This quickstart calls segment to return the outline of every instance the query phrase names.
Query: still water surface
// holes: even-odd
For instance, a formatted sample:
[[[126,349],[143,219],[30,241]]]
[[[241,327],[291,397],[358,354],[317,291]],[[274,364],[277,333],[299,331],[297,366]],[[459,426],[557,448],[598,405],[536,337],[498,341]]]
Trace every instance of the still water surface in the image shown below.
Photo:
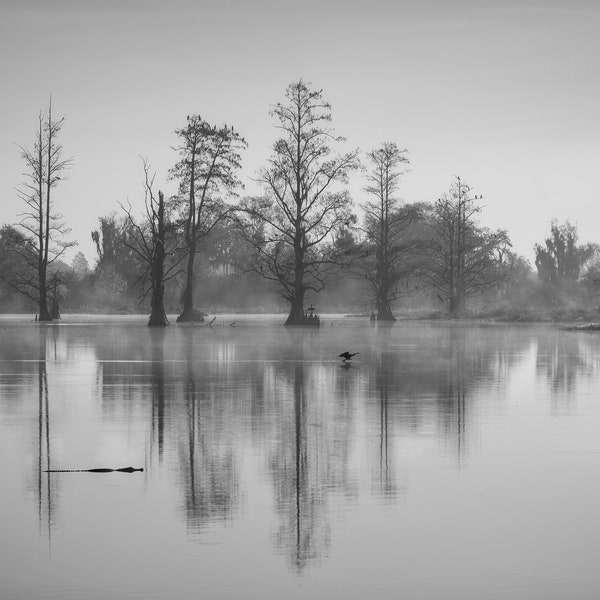
[[[4,600],[49,598],[106,599],[295,599],[476,599],[487,598],[592,599],[600,596],[600,334],[562,332],[552,326],[416,323],[377,327],[362,319],[324,318],[326,326],[314,331],[283,328],[281,318],[219,317],[224,327],[178,326],[150,332],[143,319],[66,317],[59,325],[39,325],[21,317],[0,319],[0,597]],[[46,469],[80,469],[143,466],[144,473],[46,473]],[[336,355],[345,350],[360,352],[348,367]]]

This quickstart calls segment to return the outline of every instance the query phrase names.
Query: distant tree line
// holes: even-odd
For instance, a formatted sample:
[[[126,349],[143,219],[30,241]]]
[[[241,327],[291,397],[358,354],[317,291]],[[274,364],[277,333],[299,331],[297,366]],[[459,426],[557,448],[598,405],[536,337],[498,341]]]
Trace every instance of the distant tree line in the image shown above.
[[[321,310],[366,311],[379,321],[394,321],[396,312],[453,317],[476,314],[502,318],[555,317],[594,308],[600,280],[600,253],[598,244],[579,244],[576,225],[552,222],[548,238],[534,247],[536,273],[525,259],[513,252],[507,231],[487,229],[481,222],[483,196],[457,176],[447,191],[428,204],[404,202],[400,193],[410,154],[390,140],[362,155],[358,150],[341,151],[345,140],[333,131],[331,107],[320,91],[301,80],[288,85],[283,99],[270,110],[279,136],[257,178],[263,189],[262,196],[239,196],[244,189],[239,175],[247,142],[232,126],[214,126],[196,114],[187,116],[183,127],[175,130],[177,161],[166,176],[177,183],[178,193],[168,198],[155,185],[155,175],[144,159],[141,174],[145,193],[140,213],[120,202],[112,214],[101,216],[92,235],[97,255],[92,266],[80,251],[67,265],[64,253],[75,244],[57,207],[57,186],[73,160],[65,157],[58,137],[65,121],[52,116],[52,104],[39,115],[32,147],[20,147],[27,178],[18,191],[23,207],[19,222],[0,228],[0,311],[9,312],[33,311],[42,322],[60,317],[60,311],[117,312],[150,312],[149,325],[168,325],[167,313],[179,313],[178,321],[203,321],[207,310],[288,310],[287,325],[308,324],[308,304],[316,304]],[[350,198],[349,176],[362,169],[364,185],[360,198]]]

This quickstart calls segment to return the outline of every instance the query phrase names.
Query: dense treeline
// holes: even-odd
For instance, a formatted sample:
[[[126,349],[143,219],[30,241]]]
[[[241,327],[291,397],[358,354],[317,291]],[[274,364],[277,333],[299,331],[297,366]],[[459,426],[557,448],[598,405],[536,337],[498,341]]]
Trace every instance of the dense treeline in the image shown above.
[[[575,224],[552,222],[548,238],[534,246],[535,267],[513,252],[508,231],[488,229],[483,223],[482,195],[457,176],[446,192],[429,203],[411,203],[401,199],[402,180],[409,161],[409,152],[390,140],[363,154],[357,150],[339,152],[345,140],[331,128],[331,107],[319,92],[300,80],[289,85],[282,100],[271,112],[279,136],[257,178],[265,190],[261,196],[245,197],[239,174],[247,142],[233,127],[212,125],[197,115],[188,116],[183,127],[175,130],[177,156],[167,177],[177,182],[179,192],[167,199],[159,188],[146,160],[140,173],[146,191],[141,210],[115,202],[114,212],[101,216],[91,235],[97,249],[92,266],[80,251],[67,264],[65,251],[73,246],[65,220],[55,208],[62,172],[74,162],[64,157],[58,138],[65,119],[53,120],[51,107],[39,116],[33,147],[21,149],[28,179],[18,191],[24,206],[21,221],[0,228],[0,310],[4,312],[35,312],[41,320],[53,320],[62,312],[150,313],[150,325],[167,325],[166,313],[179,314],[178,321],[202,320],[208,311],[288,311],[288,325],[308,324],[308,305],[316,305],[319,311],[368,312],[377,320],[393,321],[396,315],[483,316],[512,319],[589,317],[598,305],[597,290],[600,283],[600,254],[598,244],[580,244]],[[362,166],[363,188],[358,197],[350,198],[349,177]]]

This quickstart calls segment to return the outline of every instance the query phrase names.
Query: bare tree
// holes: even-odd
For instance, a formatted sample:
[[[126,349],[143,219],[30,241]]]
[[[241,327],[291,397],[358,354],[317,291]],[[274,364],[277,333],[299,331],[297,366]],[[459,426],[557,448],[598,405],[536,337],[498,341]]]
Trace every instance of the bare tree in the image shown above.
[[[334,135],[328,124],[331,120],[331,105],[322,99],[322,90],[314,90],[301,80],[288,86],[285,93],[285,102],[276,104],[271,112],[283,136],[274,143],[273,153],[266,166],[259,173],[257,180],[266,190],[266,198],[256,199],[244,209],[248,217],[264,224],[260,237],[248,237],[256,250],[255,262],[251,268],[273,284],[274,288],[289,302],[290,312],[285,325],[300,325],[305,323],[304,302],[306,291],[322,291],[332,266],[337,261],[333,233],[352,219],[350,212],[351,202],[347,190],[335,184],[346,184],[349,172],[358,166],[357,150],[341,155],[335,154],[329,144],[343,142],[343,138]]]
[[[28,268],[18,273],[11,282],[12,287],[39,305],[39,321],[52,321],[48,305],[49,288],[53,284],[48,281],[49,266],[60,258],[68,248],[75,246],[76,242],[65,241],[64,237],[70,231],[63,222],[62,216],[54,210],[54,200],[52,192],[61,178],[62,172],[73,164],[72,158],[63,159],[63,148],[57,139],[65,119],[53,120],[51,100],[46,113],[40,112],[33,148],[19,147],[27,168],[25,175],[27,181],[18,189],[19,197],[27,207],[22,213],[19,225],[25,232],[27,244],[19,247]]]
[[[405,171],[402,166],[409,164],[406,149],[400,150],[395,143],[387,142],[367,154],[372,167],[367,174],[368,184],[365,188],[371,199],[364,204],[365,225],[362,229],[365,234],[367,244],[373,251],[362,262],[362,273],[369,283],[375,299],[378,321],[394,321],[391,305],[399,296],[401,282],[415,269],[415,262],[407,260],[415,250],[416,242],[408,236],[408,230],[420,212],[414,207],[403,207],[397,194],[400,178]]]
[[[187,257],[185,286],[182,298],[183,309],[177,320],[182,321],[203,320],[202,314],[194,310],[193,296],[195,259],[200,243],[222,219],[232,212],[223,201],[226,194],[232,194],[240,184],[237,173],[241,165],[240,151],[247,147],[246,141],[233,128],[226,125],[220,128],[211,125],[198,115],[187,116],[186,126],[175,131],[179,139],[179,145],[174,148],[180,154],[180,159],[171,171],[171,176],[179,181],[179,195],[178,199],[183,219],[185,241]]]
[[[483,198],[473,195],[471,187],[457,177],[449,193],[438,199],[433,208],[429,223],[433,237],[429,245],[428,254],[423,273],[427,282],[437,293],[439,299],[447,304],[449,315],[458,315],[464,308],[466,299],[477,292],[481,292],[497,284],[503,276],[503,271],[497,268],[497,263],[494,253],[499,246],[510,244],[505,230],[492,231],[479,225],[476,219],[482,208],[474,202]]]
[[[180,251],[178,238],[175,234],[176,224],[171,217],[171,211],[165,202],[163,192],[159,190],[157,198],[153,190],[155,175],[150,176],[147,161],[143,160],[145,197],[144,202],[145,212],[142,222],[138,222],[132,214],[131,207],[123,208],[132,233],[132,240],[125,243],[135,254],[143,268],[138,278],[142,288],[141,301],[150,294],[151,310],[148,326],[165,326],[169,324],[164,307],[165,283],[181,272],[177,268],[184,256]]]

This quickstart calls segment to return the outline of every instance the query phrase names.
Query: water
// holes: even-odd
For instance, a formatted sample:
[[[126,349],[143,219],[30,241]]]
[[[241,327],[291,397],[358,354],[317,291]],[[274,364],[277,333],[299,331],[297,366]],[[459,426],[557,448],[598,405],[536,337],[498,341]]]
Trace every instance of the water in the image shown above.
[[[214,327],[178,326],[151,332],[142,318],[67,318],[59,325],[37,325],[24,318],[2,318],[0,324],[0,592],[2,600],[49,598],[364,599],[598,598],[600,591],[600,476],[600,334],[558,331],[554,326],[405,323],[376,328],[364,319],[327,318],[319,331],[282,328],[280,317],[229,317],[218,318]],[[48,469],[117,468],[144,467],[144,473],[44,473]],[[345,349],[360,352],[346,367],[336,356]]]

